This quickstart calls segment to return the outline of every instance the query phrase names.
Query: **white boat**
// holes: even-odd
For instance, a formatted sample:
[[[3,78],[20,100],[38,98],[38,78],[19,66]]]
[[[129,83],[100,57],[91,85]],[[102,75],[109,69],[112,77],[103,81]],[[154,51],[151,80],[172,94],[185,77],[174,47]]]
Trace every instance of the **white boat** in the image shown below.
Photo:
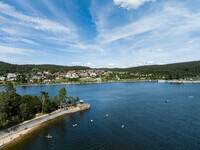
[[[124,128],[124,125],[122,125],[122,128]]]
[[[167,81],[163,80],[158,80],[158,83],[165,83]]]
[[[168,103],[171,101],[167,100],[164,102]]]
[[[94,122],[92,119],[91,122]]]
[[[110,116],[108,115],[110,114],[106,114],[106,117]]]
[[[46,137],[47,139],[51,139],[52,137],[49,133]]]
[[[74,124],[73,127],[76,127],[77,125],[78,124]]]

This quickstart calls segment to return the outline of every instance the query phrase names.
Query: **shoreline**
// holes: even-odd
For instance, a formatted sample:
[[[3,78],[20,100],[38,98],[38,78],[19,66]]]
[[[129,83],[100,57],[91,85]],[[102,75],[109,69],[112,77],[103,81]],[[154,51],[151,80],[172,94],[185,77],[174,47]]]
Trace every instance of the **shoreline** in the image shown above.
[[[2,149],[7,146],[13,142],[17,140],[21,140],[19,139],[22,138],[26,135],[30,133],[36,129],[43,124],[49,121],[64,115],[68,115],[69,114],[78,112],[86,110],[88,110],[91,108],[90,104],[77,104],[77,106],[75,107],[71,107],[66,110],[67,109],[60,109],[53,112],[49,114],[45,114],[43,115],[32,119],[19,124],[10,128],[0,131],[0,133],[4,134],[3,133],[3,132],[6,134],[2,136],[4,137],[0,137],[0,144],[4,144],[0,147],[0,149]],[[20,128],[21,125],[23,129],[19,129],[15,129],[17,125],[18,128]],[[10,133],[7,135],[8,130],[14,133]],[[17,131],[11,131],[14,129],[11,128],[13,128]],[[28,128],[23,128],[26,127]],[[27,127],[28,126],[30,127]]]
[[[42,124],[35,126],[26,130],[22,131],[16,133],[6,137],[2,139],[0,139],[1,145],[3,142],[3,144],[0,148],[1,149],[5,148],[7,146],[13,142],[17,141],[15,140],[20,140],[22,138],[26,135],[30,133],[40,126]]]
[[[39,86],[54,85],[76,85],[81,84],[79,85],[84,84],[96,84],[111,83],[129,82],[151,82],[166,83],[181,84],[185,84],[189,83],[194,84],[199,84],[200,82],[199,80],[195,81],[178,80],[143,80],[127,79],[124,79],[120,80],[116,80],[118,81],[114,80],[105,81],[97,82],[71,82],[55,83],[39,84],[33,84],[27,85],[29,84],[23,85],[14,85],[14,87],[26,87]],[[0,84],[0,88],[4,88],[6,86],[1,86]]]
[[[64,83],[66,82],[60,83],[52,83],[42,84],[38,84],[22,85],[14,85],[14,87],[24,87],[35,86],[39,86],[54,85],[69,85],[84,84],[97,84],[108,83],[112,83],[127,82],[157,82],[157,80],[135,80],[129,79],[126,79],[122,80],[116,80],[118,81],[114,80],[105,81],[97,82],[68,82]],[[1,86],[0,84],[0,88],[2,88],[6,86]]]

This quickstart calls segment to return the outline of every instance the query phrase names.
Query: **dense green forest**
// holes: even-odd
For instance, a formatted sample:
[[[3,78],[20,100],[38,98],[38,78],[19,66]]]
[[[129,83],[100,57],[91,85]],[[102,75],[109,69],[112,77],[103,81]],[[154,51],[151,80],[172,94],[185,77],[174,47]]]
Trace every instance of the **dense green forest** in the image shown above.
[[[114,68],[110,69],[104,68],[104,70],[109,70],[119,72],[126,72],[143,74],[149,75],[147,74],[153,74],[154,78],[158,79],[157,78],[165,76],[167,80],[168,79],[178,79],[188,77],[195,77],[200,76],[200,61],[196,61],[192,62],[188,62],[171,64],[163,65],[156,65],[144,66],[125,68]]]
[[[11,82],[7,82],[7,86],[5,91],[0,92],[0,130],[4,129],[22,122],[33,118],[38,114],[42,114],[49,113],[63,107],[67,106],[67,104],[70,105],[75,106],[79,99],[79,97],[74,98],[70,96],[68,98],[67,96],[67,92],[65,88],[60,89],[59,94],[59,98],[56,94],[54,97],[49,97],[48,93],[44,91],[41,91],[41,96],[23,95],[23,96],[16,93],[16,90]]]
[[[21,65],[11,64],[3,62],[0,61],[0,75],[2,75],[6,73],[27,73],[34,70],[41,71],[46,71],[55,72],[59,71],[64,72],[71,70],[81,70],[90,69],[89,67],[79,66],[68,66],[54,65],[50,65],[46,64],[42,65]]]

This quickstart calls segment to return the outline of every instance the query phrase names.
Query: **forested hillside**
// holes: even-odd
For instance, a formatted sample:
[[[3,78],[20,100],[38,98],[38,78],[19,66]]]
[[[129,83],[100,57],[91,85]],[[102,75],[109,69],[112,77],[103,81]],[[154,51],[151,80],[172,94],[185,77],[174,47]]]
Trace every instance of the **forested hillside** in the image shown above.
[[[108,70],[116,72],[127,72],[131,73],[148,74],[152,74],[155,76],[164,76],[170,79],[171,78],[173,79],[185,77],[193,77],[200,76],[200,61],[195,61],[193,62],[188,62],[171,64],[163,65],[156,65],[144,66],[125,68],[102,68],[100,69],[107,70]],[[55,72],[59,71],[63,72],[71,70],[81,70],[90,69],[89,67],[79,66],[70,66],[50,65],[18,65],[1,62],[0,63],[0,73],[1,75],[7,73],[12,73],[16,72],[21,73],[26,73],[34,70],[41,71],[46,71]]]
[[[1,75],[7,73],[16,73],[14,72],[21,73],[25,73],[35,70],[42,71],[46,71],[55,72],[60,71],[64,72],[70,70],[80,70],[89,69],[89,67],[79,66],[68,66],[54,65],[50,65],[46,64],[42,65],[21,65],[11,64],[3,62],[0,62],[0,73]]]
[[[161,65],[141,66],[137,67],[123,68],[118,68],[108,69],[112,71],[123,72],[137,73],[144,74],[152,74],[155,76],[167,76],[168,78],[172,78],[189,77],[194,77],[200,75],[200,61],[196,61],[192,62],[177,63],[173,64]]]

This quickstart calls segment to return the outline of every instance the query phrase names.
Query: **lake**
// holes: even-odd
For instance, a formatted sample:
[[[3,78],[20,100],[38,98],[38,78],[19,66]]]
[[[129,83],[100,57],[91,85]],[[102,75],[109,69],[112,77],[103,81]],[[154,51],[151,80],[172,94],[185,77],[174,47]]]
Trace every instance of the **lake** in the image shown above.
[[[47,91],[51,97],[57,94],[60,88],[65,87],[67,90],[68,96],[78,96],[86,103],[91,104],[91,110],[86,111],[60,117],[43,125],[35,131],[10,145],[7,149],[20,150],[152,150],[161,150],[177,149],[181,150],[196,149],[200,149],[200,84],[177,84],[150,82],[123,82],[119,83],[86,84],[74,85],[54,85],[23,87],[16,87],[18,93],[23,95],[25,94],[40,95],[40,91]],[[54,137],[51,139],[46,139],[45,137],[49,133]],[[78,127],[73,127],[73,124],[78,124]],[[167,100],[171,101],[168,103],[164,102]],[[110,114],[107,118],[106,114]],[[90,122],[91,118],[94,122]],[[125,128],[121,128],[123,124]]]

